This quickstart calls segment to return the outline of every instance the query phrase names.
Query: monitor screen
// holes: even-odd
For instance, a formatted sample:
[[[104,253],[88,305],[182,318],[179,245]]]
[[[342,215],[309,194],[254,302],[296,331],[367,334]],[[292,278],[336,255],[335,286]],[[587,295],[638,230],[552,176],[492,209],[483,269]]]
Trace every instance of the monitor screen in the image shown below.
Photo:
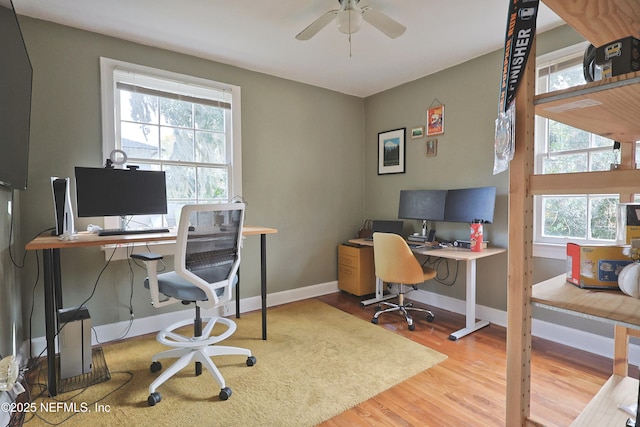
[[[398,215],[399,218],[408,219],[439,221],[444,220],[445,202],[447,194],[447,190],[401,190]]]
[[[76,167],[75,172],[77,209],[78,217],[117,216],[167,214],[167,206],[165,173],[161,171]]]
[[[492,223],[494,214],[496,191],[496,187],[482,187],[480,188],[458,189],[448,191],[446,198],[444,217],[444,221],[449,222],[463,222],[470,223],[477,219],[487,223]]]

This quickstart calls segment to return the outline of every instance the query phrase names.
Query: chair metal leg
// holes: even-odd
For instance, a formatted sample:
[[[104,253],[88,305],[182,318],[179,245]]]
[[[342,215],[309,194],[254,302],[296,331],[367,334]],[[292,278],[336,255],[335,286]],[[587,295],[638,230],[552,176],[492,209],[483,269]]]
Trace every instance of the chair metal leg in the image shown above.
[[[194,354],[193,352],[189,352],[188,354],[179,359],[167,369],[157,378],[153,381],[149,387],[149,393],[152,394],[156,391],[156,389],[166,381],[185,367],[190,363],[192,359]]]
[[[202,321],[200,307],[195,302],[195,309],[196,313],[194,321],[194,337],[202,337]],[[196,361],[195,366],[195,375],[198,376],[202,374],[202,364],[200,361]]]
[[[434,320],[435,316],[430,310],[421,308],[413,307],[413,303],[409,301],[405,303],[405,292],[403,292],[402,285],[398,285],[400,286],[398,297],[398,302],[397,304],[385,301],[380,303],[379,308],[383,305],[390,307],[379,311],[377,311],[374,315],[371,322],[377,325],[379,316],[384,313],[399,311],[404,316],[408,326],[408,329],[412,331],[416,329],[409,311],[413,311],[422,312],[426,314],[427,321],[431,322]]]

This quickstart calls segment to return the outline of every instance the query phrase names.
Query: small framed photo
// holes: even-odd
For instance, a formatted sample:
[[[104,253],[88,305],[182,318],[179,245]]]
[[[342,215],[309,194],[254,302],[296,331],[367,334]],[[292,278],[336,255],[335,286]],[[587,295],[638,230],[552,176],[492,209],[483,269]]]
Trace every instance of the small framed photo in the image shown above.
[[[445,105],[441,104],[427,109],[427,136],[438,135],[444,133],[444,106]]]
[[[426,156],[428,157],[432,157],[437,155],[437,139],[431,139],[426,141]]]
[[[404,173],[405,171],[405,157],[406,153],[405,146],[405,141],[406,127],[394,130],[378,133],[378,175]]]
[[[425,126],[420,126],[422,127],[413,128],[411,131],[411,138],[414,139],[418,139],[423,137],[425,132]]]

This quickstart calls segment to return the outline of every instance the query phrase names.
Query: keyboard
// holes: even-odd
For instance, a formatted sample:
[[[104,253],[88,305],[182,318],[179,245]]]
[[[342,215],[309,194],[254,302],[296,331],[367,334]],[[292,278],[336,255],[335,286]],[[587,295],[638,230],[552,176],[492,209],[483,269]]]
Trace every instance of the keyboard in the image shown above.
[[[167,233],[171,231],[167,228],[163,228],[153,229],[148,228],[144,229],[128,229],[115,228],[111,229],[103,229],[98,232],[98,236],[110,236],[125,235],[142,234],[163,233]]]

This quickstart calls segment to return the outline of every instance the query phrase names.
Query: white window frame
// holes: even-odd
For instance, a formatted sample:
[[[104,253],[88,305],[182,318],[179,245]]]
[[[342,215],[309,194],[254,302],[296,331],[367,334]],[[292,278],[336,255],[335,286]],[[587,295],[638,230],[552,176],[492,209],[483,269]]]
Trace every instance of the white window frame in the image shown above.
[[[569,241],[577,243],[588,243],[592,244],[599,243],[610,243],[610,240],[602,240],[567,238],[556,238],[550,239],[542,236],[543,207],[540,195],[534,198],[534,225],[533,248],[533,256],[557,259],[566,259],[566,245]],[[582,57],[588,45],[588,42],[583,42],[538,57],[536,65],[536,93],[539,93],[538,76],[538,70],[546,67],[550,64],[557,63],[561,61]],[[546,128],[549,120],[536,116],[535,129],[535,174],[541,174],[543,165],[542,160],[546,154],[546,138],[538,137],[541,135],[547,136]],[[600,151],[610,150],[613,148],[607,147],[593,148],[582,150],[576,150],[576,153],[581,152],[587,152],[594,153]],[[580,195],[595,197],[609,196],[606,194],[576,194]]]
[[[228,177],[229,181],[228,198],[242,197],[242,154],[241,131],[241,90],[239,86],[216,82],[211,80],[196,77],[112,59],[101,57],[100,62],[102,105],[102,153],[105,160],[109,158],[112,152],[116,147],[116,142],[121,136],[116,134],[119,109],[115,108],[117,99],[116,86],[118,80],[115,76],[115,71],[141,75],[163,86],[165,90],[169,90],[172,86],[176,88],[187,87],[190,94],[204,93],[209,90],[224,91],[231,93],[231,132],[232,138],[230,158],[231,162],[231,172]],[[104,227],[111,228],[119,227],[120,219],[116,217],[104,217]]]

